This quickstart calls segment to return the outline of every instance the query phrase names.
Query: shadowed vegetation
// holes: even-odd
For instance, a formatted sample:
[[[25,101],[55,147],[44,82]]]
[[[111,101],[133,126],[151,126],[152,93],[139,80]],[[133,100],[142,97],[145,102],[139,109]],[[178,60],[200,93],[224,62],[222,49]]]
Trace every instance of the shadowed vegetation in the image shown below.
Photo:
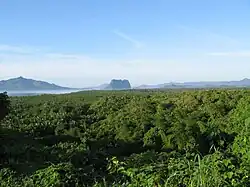
[[[61,95],[47,95],[27,97],[8,97],[5,93],[0,95],[0,176],[1,186],[35,186],[39,187],[76,186],[162,186],[184,186],[191,187],[202,186],[206,187],[223,186],[249,186],[250,162],[250,147],[248,142],[250,135],[250,91],[246,89],[231,90],[227,89],[211,90],[176,90],[172,91],[148,90],[138,91],[134,90],[128,91],[92,91]]]

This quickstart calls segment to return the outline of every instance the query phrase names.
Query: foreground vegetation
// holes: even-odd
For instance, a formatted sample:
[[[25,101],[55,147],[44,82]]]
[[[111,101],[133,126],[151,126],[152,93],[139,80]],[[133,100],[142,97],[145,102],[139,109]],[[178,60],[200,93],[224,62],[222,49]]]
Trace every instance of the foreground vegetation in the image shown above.
[[[250,90],[220,90],[198,90],[163,92],[159,91],[147,91],[87,92],[63,95],[49,95],[26,97],[17,97],[9,98],[4,94],[0,94],[0,118],[1,122],[0,137],[0,176],[1,186],[16,187],[21,186],[25,187],[90,186],[149,186],[168,186],[193,187],[202,186],[206,187],[225,186],[250,186],[250,143]]]

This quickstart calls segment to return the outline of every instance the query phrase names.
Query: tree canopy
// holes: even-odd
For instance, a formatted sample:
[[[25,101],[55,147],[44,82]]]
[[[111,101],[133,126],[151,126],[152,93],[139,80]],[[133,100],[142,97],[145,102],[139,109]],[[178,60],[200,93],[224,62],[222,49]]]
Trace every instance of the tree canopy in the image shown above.
[[[146,186],[184,186],[188,187],[199,186],[211,187],[216,186],[249,186],[250,164],[249,128],[250,120],[250,90],[244,89],[231,90],[227,89],[219,89],[217,90],[174,90],[162,91],[158,90],[126,91],[90,91],[60,95],[47,95],[23,97],[8,97],[6,93],[0,94],[1,124],[0,153],[0,176],[1,186],[36,186],[43,187],[56,186]]]

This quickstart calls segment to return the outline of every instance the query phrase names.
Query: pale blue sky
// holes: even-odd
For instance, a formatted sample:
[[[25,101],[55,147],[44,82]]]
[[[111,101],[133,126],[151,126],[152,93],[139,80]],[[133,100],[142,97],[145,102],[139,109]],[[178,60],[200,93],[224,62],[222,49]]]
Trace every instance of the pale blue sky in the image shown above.
[[[102,84],[113,78],[128,78],[133,85],[162,83],[173,81],[236,80],[250,77],[250,0],[69,0],[0,0],[0,80],[18,76],[44,80],[66,86],[81,87]]]

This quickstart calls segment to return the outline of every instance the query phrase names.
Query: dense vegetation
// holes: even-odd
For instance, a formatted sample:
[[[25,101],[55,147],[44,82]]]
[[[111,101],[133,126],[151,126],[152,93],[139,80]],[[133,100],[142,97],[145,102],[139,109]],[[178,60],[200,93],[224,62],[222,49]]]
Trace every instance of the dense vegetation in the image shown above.
[[[182,187],[211,186],[250,186],[250,146],[249,142],[250,136],[250,90],[190,90],[188,91],[171,91],[167,92],[155,91],[147,91],[87,92],[55,96],[49,95],[26,97],[16,97],[8,98],[6,94],[0,94],[0,118],[1,122],[0,137],[0,176],[1,186],[16,187],[20,186],[24,187],[91,186],[178,186]]]

